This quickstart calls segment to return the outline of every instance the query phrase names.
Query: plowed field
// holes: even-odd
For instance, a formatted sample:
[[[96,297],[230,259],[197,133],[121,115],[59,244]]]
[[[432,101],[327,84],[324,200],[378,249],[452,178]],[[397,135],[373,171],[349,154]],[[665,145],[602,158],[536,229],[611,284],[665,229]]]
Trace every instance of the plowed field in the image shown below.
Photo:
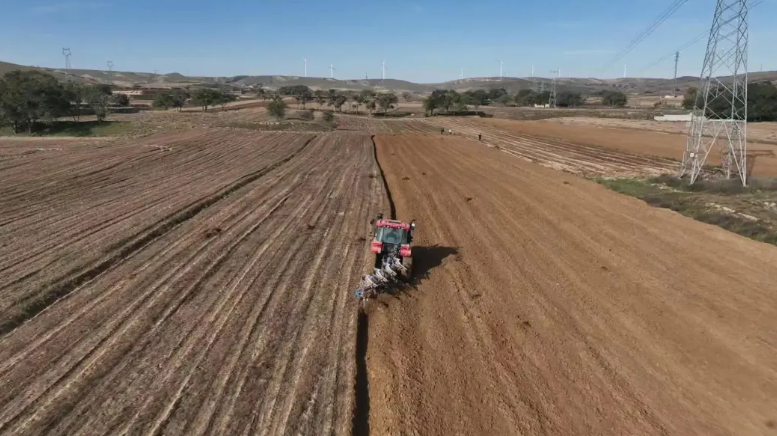
[[[483,134],[482,142],[519,158],[551,168],[583,176],[649,176],[675,172],[679,164],[671,159],[643,154],[604,148],[599,146],[576,142],[574,138],[569,139],[557,138],[542,134],[533,135],[491,126],[484,128],[483,121],[475,118],[469,119],[440,117],[426,122],[452,130],[453,134],[477,139],[478,134]],[[517,124],[512,121],[498,120],[506,123]]]
[[[17,158],[0,160],[0,244],[3,248],[0,299],[0,435],[66,434],[342,434],[350,431],[354,402],[356,319],[352,292],[366,264],[369,219],[386,205],[369,135],[264,134],[214,130],[148,138],[143,141],[63,145],[56,151],[19,154]]]
[[[773,290],[777,279],[777,249],[614,193],[591,182],[524,162],[467,140],[447,136],[377,136],[378,157],[385,172],[398,217],[418,220],[416,267],[427,274],[413,290],[370,307],[368,346],[371,434],[474,435],[758,435],[774,433],[777,422],[777,307]]]

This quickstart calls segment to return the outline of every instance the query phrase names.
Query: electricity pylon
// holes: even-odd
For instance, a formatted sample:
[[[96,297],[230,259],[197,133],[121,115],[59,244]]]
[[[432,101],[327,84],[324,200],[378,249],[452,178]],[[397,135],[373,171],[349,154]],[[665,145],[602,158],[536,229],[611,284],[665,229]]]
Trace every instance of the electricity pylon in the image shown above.
[[[728,179],[734,171],[738,175],[743,185],[747,185],[747,64],[748,30],[748,0],[718,0],[710,33],[700,81],[679,176],[689,175],[691,185],[699,176],[711,150],[716,147],[722,151],[723,169]]]

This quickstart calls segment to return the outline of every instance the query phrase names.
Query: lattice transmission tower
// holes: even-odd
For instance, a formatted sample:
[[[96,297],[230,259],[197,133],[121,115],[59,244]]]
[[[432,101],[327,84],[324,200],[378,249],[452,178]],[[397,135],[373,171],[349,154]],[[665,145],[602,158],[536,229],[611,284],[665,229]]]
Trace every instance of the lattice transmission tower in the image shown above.
[[[560,75],[560,70],[553,70],[550,72],[554,74],[552,81],[550,97],[549,102],[549,108],[556,108],[557,94],[557,76]]]
[[[748,37],[748,3],[752,0],[718,0],[711,28],[699,86],[687,138],[686,146],[679,176],[689,175],[691,185],[697,180],[708,157],[713,148],[717,148],[722,154],[723,169],[728,179],[734,172],[741,180],[743,185],[747,185],[747,59]]]
[[[62,53],[65,58],[65,67],[67,70],[71,69],[71,65],[70,58],[72,54],[70,48],[62,48]]]

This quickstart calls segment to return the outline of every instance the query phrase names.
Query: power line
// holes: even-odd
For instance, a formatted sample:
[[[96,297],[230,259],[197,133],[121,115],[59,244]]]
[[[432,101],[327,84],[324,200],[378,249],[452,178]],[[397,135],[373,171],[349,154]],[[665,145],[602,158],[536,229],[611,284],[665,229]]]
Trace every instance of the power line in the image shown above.
[[[645,71],[673,57],[678,52],[680,52],[702,40],[703,38],[707,38],[709,35],[709,30],[705,30],[705,31],[685,43],[679,47],[675,49],[653,62],[644,67],[639,70],[640,73]],[[761,4],[765,0],[754,0],[749,6],[749,10],[751,10],[755,7]]]
[[[689,0],[674,0],[672,4],[660,14],[657,18],[652,21],[650,25],[641,32],[633,39],[629,43],[626,47],[619,52],[602,70],[604,70],[614,65],[627,55],[638,45],[649,36],[664,22],[670,17],[684,4]]]

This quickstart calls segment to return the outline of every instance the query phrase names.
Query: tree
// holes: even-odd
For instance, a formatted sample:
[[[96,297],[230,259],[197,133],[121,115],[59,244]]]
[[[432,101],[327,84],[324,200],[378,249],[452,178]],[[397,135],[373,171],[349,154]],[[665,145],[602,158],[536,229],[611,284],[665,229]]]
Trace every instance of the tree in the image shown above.
[[[688,109],[694,109],[698,91],[697,87],[690,87],[684,92],[683,108]]]
[[[336,90],[332,89],[329,89],[327,95],[327,103],[330,107],[334,105],[337,98],[337,94]]]
[[[504,94],[493,100],[494,102],[502,104],[509,104],[513,99],[508,95],[510,94]]]
[[[374,110],[375,112],[376,106],[376,102],[373,100],[371,100],[366,103],[366,107],[367,109],[370,113],[371,116]]]
[[[264,101],[264,99],[265,101],[267,96],[266,91],[263,87],[262,83],[255,85],[255,88],[254,88],[256,95]]]
[[[221,106],[223,111],[224,111],[228,103],[232,102],[237,100],[237,97],[231,93],[227,92],[220,92],[217,97],[215,103]]]
[[[328,110],[323,112],[323,121],[330,123],[334,121],[334,116],[332,112]]]
[[[402,96],[405,102],[409,102],[411,101],[413,97],[412,93],[408,92],[404,92],[403,91]]]
[[[71,109],[71,113],[75,122],[80,121],[81,109],[81,105],[83,104],[84,98],[85,89],[82,85],[75,82],[69,82],[64,86],[65,90],[66,96],[69,100],[73,106]]]
[[[109,86],[105,85],[92,85],[94,86],[87,87],[85,91],[85,99],[90,108],[93,110],[98,122],[102,122],[107,118],[109,111],[108,109],[111,102],[112,92]]]
[[[576,107],[582,105],[584,100],[580,93],[573,92],[567,91],[562,92],[558,93],[556,103],[557,107]]]
[[[359,106],[364,103],[364,99],[360,93],[356,93],[351,96],[352,101],[355,101],[356,113],[358,115]]]
[[[538,104],[537,99],[539,95],[530,89],[520,89],[514,98],[515,103],[519,106],[533,106],[534,104]]]
[[[763,121],[777,121],[777,86],[769,82],[753,83],[748,85],[748,121],[754,122]]]
[[[304,109],[307,102],[311,100],[313,95],[311,90],[307,86],[300,88],[295,92],[294,97],[298,104],[301,104],[303,109]]]
[[[195,91],[192,95],[193,102],[202,108],[205,113],[209,106],[216,104],[219,98],[220,92],[214,89],[206,88],[200,88]]]
[[[178,109],[179,113],[181,111],[186,102],[190,97],[189,93],[185,90],[181,89],[177,89],[172,95],[172,102],[171,106]]]
[[[0,84],[0,112],[4,121],[10,124],[13,128],[15,133],[19,133],[24,126],[31,134],[35,125],[40,120],[51,120],[69,113],[70,109],[70,95],[60,83],[53,76],[37,71],[27,71],[23,72],[17,70],[5,74]]]
[[[495,101],[501,97],[508,94],[508,92],[503,88],[497,88],[495,89],[491,89],[487,91],[487,95],[489,100],[491,101]]]
[[[602,104],[613,107],[623,107],[628,103],[628,98],[626,94],[620,91],[611,91],[607,90],[602,93]]]
[[[110,101],[111,105],[125,107],[130,105],[130,97],[124,94],[112,94]]]
[[[479,107],[488,103],[488,98],[487,93],[483,90],[478,90],[474,91],[469,91],[465,92],[465,94],[469,100],[471,105],[473,105],[476,111],[477,111]]]
[[[163,92],[156,95],[153,102],[153,107],[157,108],[161,108],[167,110],[174,105],[174,99],[173,95],[167,92]]]
[[[337,111],[341,111],[342,106],[348,101],[347,97],[343,95],[337,95],[335,98],[334,102],[334,106]]]
[[[432,97],[430,95],[430,97],[424,100],[423,105],[425,112],[428,116],[434,116],[435,114],[434,112],[437,108],[437,104],[436,100]]]
[[[319,108],[323,107],[323,106],[326,101],[326,97],[325,93],[321,90],[316,90],[314,93],[314,98],[319,105]]]
[[[279,121],[285,117],[286,105],[284,101],[279,97],[277,97],[270,102],[267,107],[269,115],[276,117]]]
[[[385,115],[390,107],[391,108],[393,104],[397,103],[398,99],[396,95],[392,92],[388,92],[386,93],[382,93],[377,96],[378,105],[383,111]]]

